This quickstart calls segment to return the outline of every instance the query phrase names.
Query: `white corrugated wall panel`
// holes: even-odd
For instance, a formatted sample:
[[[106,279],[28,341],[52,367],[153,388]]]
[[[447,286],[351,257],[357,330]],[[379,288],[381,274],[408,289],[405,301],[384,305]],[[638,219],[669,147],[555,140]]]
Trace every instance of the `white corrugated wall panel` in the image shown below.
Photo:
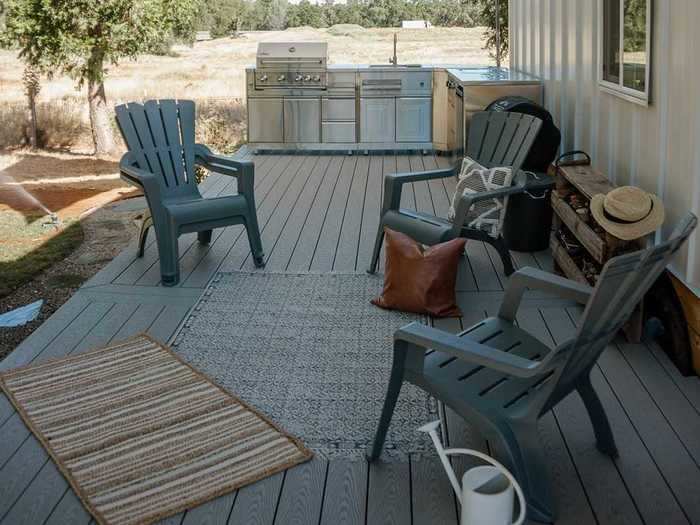
[[[700,18],[700,0],[655,0],[652,55],[652,102],[647,108],[599,91],[598,83],[600,0],[511,0],[510,10],[511,44],[511,67],[537,75],[546,81],[545,102],[563,132],[562,150],[583,149],[592,155],[595,165],[618,185],[633,184],[660,195],[666,204],[668,219],[658,238],[663,238],[688,209],[700,215],[700,102],[697,95],[700,91],[700,60],[697,55],[700,45],[697,23]],[[698,292],[700,288],[700,239],[697,232],[673,264],[673,271]]]

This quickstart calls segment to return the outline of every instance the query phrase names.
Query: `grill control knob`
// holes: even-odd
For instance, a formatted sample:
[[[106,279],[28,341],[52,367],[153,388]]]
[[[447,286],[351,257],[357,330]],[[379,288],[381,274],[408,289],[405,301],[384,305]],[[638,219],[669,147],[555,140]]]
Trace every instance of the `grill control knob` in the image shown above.
[[[295,77],[295,81],[297,82],[301,82],[302,80],[302,76],[300,75],[296,75]]]
[[[303,80],[307,82],[311,80],[311,76],[309,75],[305,75]]]
[[[285,75],[280,75],[277,77],[277,81],[279,82],[283,82],[285,79],[286,78]]]
[[[315,75],[313,78],[314,82],[320,82],[321,79],[319,75]]]
[[[260,76],[259,80],[262,82],[266,82],[268,80],[268,76],[264,74]]]

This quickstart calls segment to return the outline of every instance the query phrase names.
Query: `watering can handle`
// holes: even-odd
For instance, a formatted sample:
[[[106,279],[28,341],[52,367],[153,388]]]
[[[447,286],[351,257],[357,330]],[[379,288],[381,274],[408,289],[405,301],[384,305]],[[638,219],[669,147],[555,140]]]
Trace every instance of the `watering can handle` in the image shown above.
[[[520,512],[518,517],[513,523],[513,525],[520,525],[524,522],[526,515],[526,501],[521,487],[515,478],[503,465],[493,458],[477,450],[456,448],[452,449],[445,449],[438,435],[437,431],[441,424],[440,419],[420,427],[419,431],[429,434],[434,444],[456,494],[459,502],[461,489],[459,482],[447,456],[457,454],[469,455],[482,459],[500,470],[513,486],[519,500],[519,504]]]
[[[487,462],[501,471],[502,474],[507,478],[514,488],[519,501],[519,513],[518,517],[513,523],[513,525],[521,525],[524,521],[526,517],[526,501],[521,487],[513,475],[499,462],[493,458],[485,454],[475,450],[469,449],[445,449],[444,452],[447,455],[453,455],[458,454],[474,456]]]

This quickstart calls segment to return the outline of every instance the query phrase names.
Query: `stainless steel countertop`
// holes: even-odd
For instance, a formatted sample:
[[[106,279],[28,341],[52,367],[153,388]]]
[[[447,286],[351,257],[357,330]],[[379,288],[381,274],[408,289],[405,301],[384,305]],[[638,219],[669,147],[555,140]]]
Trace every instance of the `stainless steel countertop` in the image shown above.
[[[471,85],[506,84],[541,84],[541,80],[534,76],[507,68],[485,67],[457,67],[453,68],[447,68],[447,72],[457,80],[462,86]]]
[[[480,85],[496,83],[525,84],[537,84],[542,82],[539,78],[521,72],[503,68],[499,69],[495,67],[483,66],[471,66],[456,64],[438,64],[402,65],[394,66],[390,64],[328,64],[327,71],[353,71],[360,72],[375,71],[379,72],[390,71],[446,71],[463,85]],[[255,70],[254,66],[250,66],[245,69],[249,71]]]

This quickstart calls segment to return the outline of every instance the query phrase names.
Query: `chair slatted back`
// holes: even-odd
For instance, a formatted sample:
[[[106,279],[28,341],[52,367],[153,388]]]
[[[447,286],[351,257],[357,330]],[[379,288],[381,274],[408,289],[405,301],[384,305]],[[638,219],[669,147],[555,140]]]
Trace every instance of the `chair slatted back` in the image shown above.
[[[567,343],[567,359],[557,387],[558,393],[563,396],[574,388],[576,379],[584,372],[592,367],[602,352],[623,326],[639,302],[665,269],[673,256],[687,239],[697,225],[697,218],[692,214],[688,214],[678,225],[669,239],[665,242],[648,249],[615,257],[608,262],[601,273],[593,294],[586,306],[575,339]]]
[[[511,166],[515,172],[520,170],[542,126],[542,121],[534,116],[510,112],[503,112],[486,111],[474,113],[470,124],[467,148],[467,155],[487,168]]]
[[[118,126],[129,150],[136,160],[139,169],[158,175],[158,179],[161,184],[161,190],[167,195],[198,194],[195,178],[195,105],[193,101],[185,100],[150,100],[142,104],[133,102],[116,106],[115,110]]]

